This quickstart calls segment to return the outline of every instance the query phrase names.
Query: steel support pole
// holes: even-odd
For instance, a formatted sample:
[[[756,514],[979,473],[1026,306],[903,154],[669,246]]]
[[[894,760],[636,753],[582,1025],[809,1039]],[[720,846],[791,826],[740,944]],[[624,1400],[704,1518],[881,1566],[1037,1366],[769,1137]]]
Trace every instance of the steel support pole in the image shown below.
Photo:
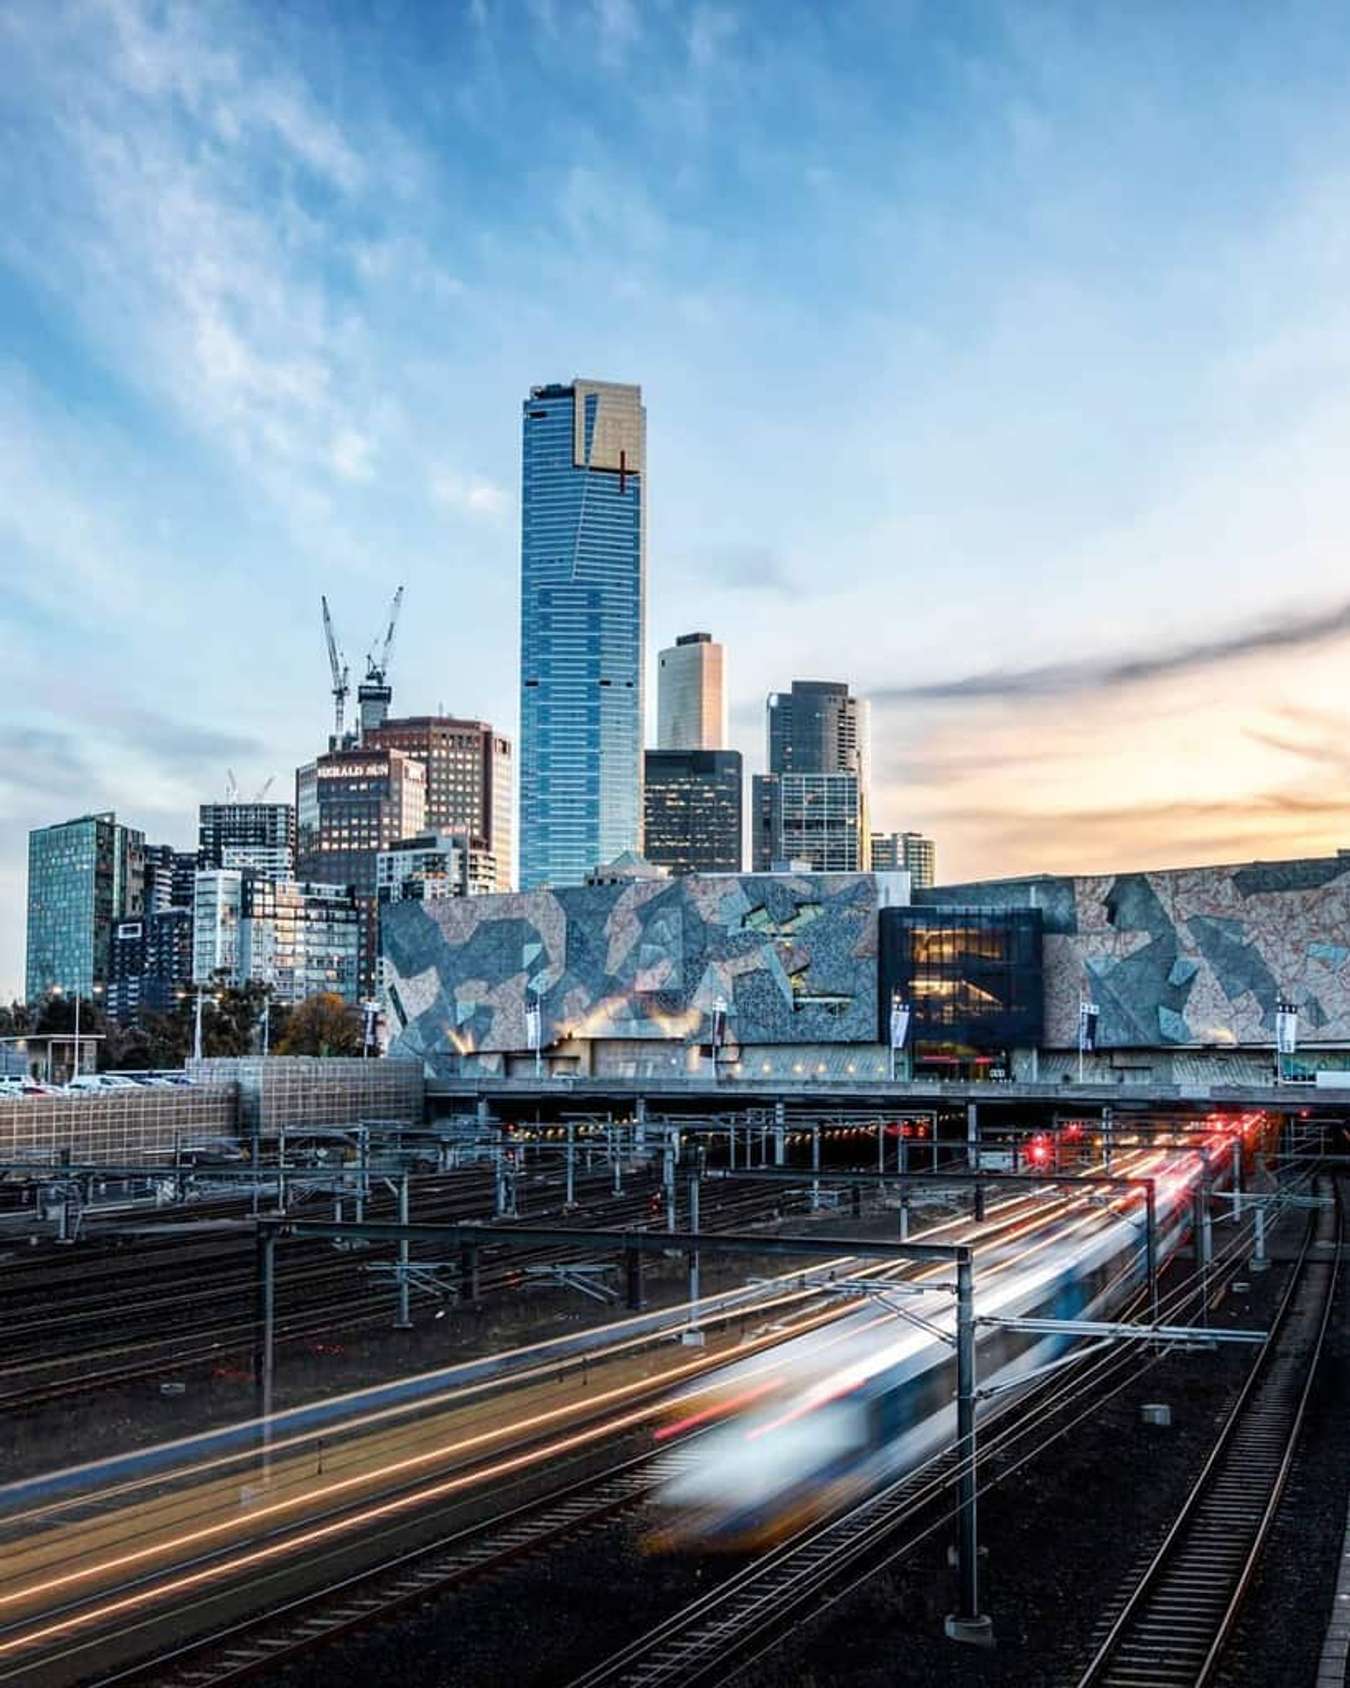
[[[667,1230],[674,1231],[677,1227],[676,1175],[672,1142],[668,1135],[663,1152],[663,1181],[666,1208]]]
[[[640,1249],[625,1249],[624,1255],[626,1294],[626,1305],[630,1311],[639,1311],[644,1307],[642,1257]]]
[[[1150,1323],[1157,1325],[1159,1317],[1158,1292],[1158,1262],[1156,1224],[1157,1220],[1156,1205],[1156,1188],[1151,1180],[1145,1188],[1146,1206],[1146,1272],[1150,1309]]]
[[[259,1230],[258,1235],[258,1342],[255,1351],[255,1379],[259,1409],[261,1466],[263,1481],[269,1477],[273,1408],[275,1352],[275,1232]]]
[[[568,1121],[566,1127],[566,1140],[565,1163],[566,1172],[565,1195],[565,1207],[569,1209],[575,1206],[575,1122]]]
[[[728,1165],[730,1170],[734,1170],[736,1166],[736,1134],[735,1117],[733,1113],[728,1120]]]
[[[884,1121],[879,1117],[876,1124],[877,1146],[877,1167],[878,1173],[884,1173],[885,1169],[884,1158],[885,1139],[884,1134]]]
[[[477,1310],[480,1299],[479,1264],[479,1250],[471,1244],[462,1246],[460,1252],[460,1264],[459,1297],[461,1302]]]
[[[967,1106],[967,1159],[968,1169],[977,1174],[980,1170],[980,1144],[978,1108],[976,1103],[970,1102]],[[982,1184],[977,1181],[974,1187],[973,1216],[977,1223],[982,1223],[984,1219],[984,1194]]]
[[[405,1236],[400,1241],[398,1247],[398,1305],[395,1329],[411,1329],[409,1272],[410,1258],[410,1244]],[[398,1197],[398,1216],[400,1225],[410,1224],[410,1181],[408,1172],[404,1170],[400,1179]]]
[[[646,1138],[647,1109],[645,1097],[639,1096],[635,1103],[635,1150],[639,1153],[645,1152]]]
[[[1265,1223],[1265,1202],[1257,1202],[1254,1212],[1254,1253],[1249,1263],[1249,1269],[1254,1272],[1262,1272],[1268,1269],[1269,1263],[1266,1252]]]
[[[774,1164],[779,1167],[786,1165],[786,1106],[784,1100],[780,1099],[774,1103],[774,1131],[775,1143]]]
[[[945,1631],[949,1639],[985,1646],[992,1645],[992,1624],[988,1616],[980,1613],[979,1588],[975,1400],[975,1344],[973,1270],[970,1253],[966,1249],[957,1262],[957,1390],[959,1486],[958,1491],[958,1610],[946,1619]]]
[[[814,1174],[818,1174],[820,1167],[821,1128],[818,1120],[812,1125],[812,1169]],[[812,1211],[818,1211],[820,1206],[820,1185],[818,1176],[813,1178],[810,1205]]]
[[[700,1252],[693,1248],[688,1255],[688,1299],[690,1303],[689,1325],[691,1329],[698,1329],[698,1304],[701,1296],[700,1275]],[[696,1234],[700,1228],[700,1179],[696,1171],[690,1177],[688,1183],[688,1229]]]
[[[357,1223],[363,1222],[365,1214],[365,1202],[368,1191],[369,1143],[369,1130],[365,1125],[358,1125],[358,1174],[355,1204],[355,1218]]]
[[[1110,1173],[1112,1164],[1113,1152],[1113,1138],[1114,1120],[1113,1109],[1109,1106],[1104,1106],[1102,1116],[1103,1157],[1105,1172]]]
[[[621,1128],[612,1124],[608,1129],[612,1170],[613,1192],[614,1196],[622,1196],[622,1168],[620,1150],[620,1136]]]

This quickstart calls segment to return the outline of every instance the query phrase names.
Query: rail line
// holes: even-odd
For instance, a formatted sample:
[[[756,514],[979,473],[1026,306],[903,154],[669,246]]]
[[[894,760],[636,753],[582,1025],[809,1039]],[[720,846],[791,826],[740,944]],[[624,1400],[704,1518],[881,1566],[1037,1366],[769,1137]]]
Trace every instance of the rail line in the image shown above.
[[[379,1620],[390,1618],[416,1603],[504,1569],[541,1550],[554,1547],[641,1504],[680,1467],[682,1449],[675,1447],[629,1459],[598,1477],[582,1479],[498,1515],[488,1523],[469,1526],[272,1609],[263,1625],[248,1618],[155,1659],[98,1679],[92,1688],[114,1688],[152,1680],[163,1688],[222,1688],[248,1679]]]
[[[1212,1677],[1251,1581],[1282,1496],[1334,1302],[1343,1236],[1343,1208],[1338,1195],[1333,1210],[1323,1210],[1309,1230],[1270,1332],[1202,1470],[1166,1536],[1110,1623],[1079,1683],[1079,1688],[1202,1688]],[[1313,1258],[1314,1238],[1332,1245],[1329,1253]]]
[[[570,1688],[702,1688],[725,1681],[780,1644],[826,1596],[838,1599],[949,1523],[951,1495],[962,1469],[954,1449],[946,1451],[835,1519],[809,1525],[572,1682]],[[1023,1391],[983,1420],[978,1466],[1039,1430],[1052,1418],[1075,1407],[1072,1418],[1039,1441],[996,1477],[1001,1482],[1139,1375],[1132,1356],[1113,1351],[1104,1356],[1089,1356]],[[1235,1275],[1246,1238],[1232,1238],[1206,1280],[1212,1292],[1222,1272]],[[1166,1309],[1184,1308],[1204,1292],[1197,1277],[1172,1292],[1163,1303]],[[889,1544],[905,1524],[915,1530],[898,1548]]]

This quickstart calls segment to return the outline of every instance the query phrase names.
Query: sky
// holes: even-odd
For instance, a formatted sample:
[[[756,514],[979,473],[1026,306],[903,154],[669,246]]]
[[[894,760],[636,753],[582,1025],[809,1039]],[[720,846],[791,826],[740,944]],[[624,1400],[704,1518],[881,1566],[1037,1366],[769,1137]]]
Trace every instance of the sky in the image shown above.
[[[941,878],[1138,868],[1331,851],[1350,842],[1350,577],[1343,550],[1350,500],[1350,37],[1340,5],[852,0],[0,0],[0,650],[0,998],[21,993],[27,829],[104,808],[161,842],[194,843],[196,803],[273,779],[283,793],[332,724],[319,598],[326,591],[355,672],[400,582],[407,588],[392,670],[397,710],[485,717],[515,735],[521,403],[530,385],[580,376],[642,383],[649,422],[649,654],[696,627],[727,645],[733,743],[762,767],[764,696],[795,678],[844,679],[873,700],[874,822],[936,837]]]

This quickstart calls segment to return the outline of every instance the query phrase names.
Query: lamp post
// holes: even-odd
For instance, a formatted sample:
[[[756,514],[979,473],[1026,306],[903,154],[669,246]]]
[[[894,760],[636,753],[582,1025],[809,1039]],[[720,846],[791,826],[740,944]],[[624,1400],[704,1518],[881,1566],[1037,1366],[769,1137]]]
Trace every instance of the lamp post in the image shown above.
[[[911,1012],[909,1006],[903,999],[900,992],[896,990],[892,994],[890,1014],[889,1059],[889,1078],[892,1083],[897,1081],[898,1058],[906,1043],[910,1024]]]

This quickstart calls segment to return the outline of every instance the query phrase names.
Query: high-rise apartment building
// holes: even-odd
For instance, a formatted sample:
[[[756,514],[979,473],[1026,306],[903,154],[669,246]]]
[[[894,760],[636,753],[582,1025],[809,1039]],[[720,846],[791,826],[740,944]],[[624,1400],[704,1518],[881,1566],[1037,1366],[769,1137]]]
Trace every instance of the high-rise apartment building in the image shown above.
[[[871,838],[871,867],[873,871],[906,870],[911,876],[912,889],[930,889],[936,881],[936,846],[934,840],[914,831],[886,833],[872,833]]]
[[[644,855],[648,861],[668,868],[672,874],[740,872],[742,864],[742,760],[739,752],[726,750],[658,749],[645,752],[644,801]]]
[[[376,879],[378,853],[396,840],[422,832],[425,824],[426,771],[423,763],[394,747],[350,747],[328,752],[296,771],[297,879],[310,882],[353,886],[362,916],[361,994],[368,996],[374,991],[378,942]]]
[[[362,932],[361,911],[352,889],[343,885],[274,880],[263,876],[245,875],[240,954],[240,975],[270,987],[274,1001],[292,1006],[319,992],[337,995],[350,1004],[359,1000]]]
[[[199,810],[199,865],[203,868],[247,869],[279,880],[293,877],[295,862],[296,830],[295,808],[288,802],[227,802],[201,804]]]
[[[523,407],[520,803],[520,882],[523,887],[580,884],[592,866],[641,847],[644,692],[646,481],[646,420],[639,386],[577,379],[572,384],[534,387]]]
[[[658,653],[658,749],[718,751],[726,748],[727,732],[723,647],[706,633],[695,632],[678,637],[674,645]]]
[[[140,831],[119,824],[109,811],[30,831],[28,860],[26,998],[34,1003],[51,990],[87,997],[107,985],[113,929],[117,921],[143,912],[144,836]]]
[[[212,868],[200,871],[196,876],[193,912],[192,982],[201,985],[237,981],[241,975],[241,924],[243,916],[243,887],[248,875],[247,870]]]
[[[768,774],[755,777],[752,808],[752,859],[756,871],[768,871],[776,861],[802,860],[818,872],[865,871],[871,863],[868,800],[870,761],[868,704],[852,696],[843,683],[795,681],[789,692],[770,695],[767,706]]]
[[[197,867],[196,853],[179,851],[168,845],[145,845],[143,852],[143,890],[142,905],[145,913],[161,912],[171,908],[191,908],[193,895],[193,881]]]
[[[190,984],[193,968],[194,913],[190,906],[172,905],[154,909],[147,907],[141,916],[116,923],[110,948],[109,980],[105,1002],[109,1016],[122,1025],[132,1024],[150,1014],[170,1014],[175,1008],[179,993]]]
[[[377,896],[380,904],[412,898],[429,901],[444,897],[475,896],[497,891],[497,866],[489,854],[475,847],[463,833],[430,830],[419,836],[395,841],[388,849],[380,852],[377,861]]]
[[[241,984],[249,981],[269,986],[274,1001],[291,1006],[320,991],[333,993],[352,1003],[359,1000],[363,914],[351,886],[277,879],[249,869],[208,869],[198,874],[193,926],[193,979],[199,983]]]
[[[431,831],[466,835],[475,851],[493,858],[496,891],[512,890],[512,861],[514,849],[512,743],[486,722],[438,716],[389,718],[362,733],[365,748],[394,747],[422,762],[426,769],[425,828]]]

